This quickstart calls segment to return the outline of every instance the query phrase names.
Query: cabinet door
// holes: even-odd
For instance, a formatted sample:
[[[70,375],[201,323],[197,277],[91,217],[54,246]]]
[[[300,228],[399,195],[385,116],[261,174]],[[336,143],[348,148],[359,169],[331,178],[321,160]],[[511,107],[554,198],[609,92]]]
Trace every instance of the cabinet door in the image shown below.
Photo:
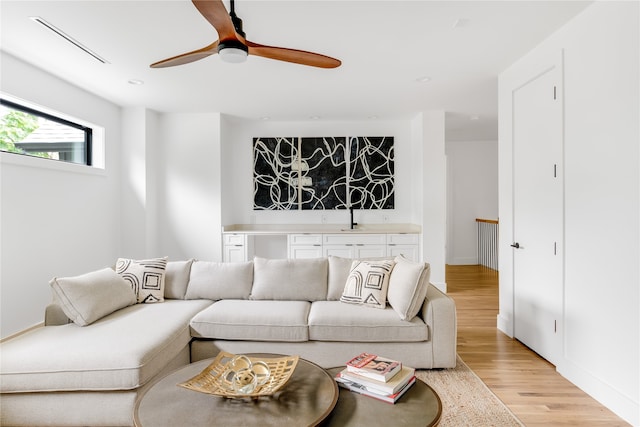
[[[354,245],[354,252],[355,258],[371,258],[386,257],[386,245]]]
[[[246,246],[242,245],[224,245],[224,262],[243,262],[247,260]]]
[[[294,245],[289,247],[289,258],[294,259],[299,259],[320,258],[323,256],[322,245]]]
[[[392,245],[390,244],[399,245],[415,245],[419,244],[419,235],[412,233],[399,233],[395,234],[387,234],[387,244]]]
[[[394,257],[399,255],[403,255],[407,260],[418,262],[419,260],[419,254],[418,245],[406,245],[395,244],[387,246],[387,256],[391,256]]]
[[[354,245],[323,245],[323,256],[327,257],[328,256],[333,256],[345,258],[355,258]]]
[[[246,234],[224,234],[223,237],[224,244],[223,249],[223,262],[242,262],[246,261],[248,257],[247,246],[248,246]]]
[[[308,234],[292,234],[288,235],[288,257],[291,259],[300,259],[319,258],[323,256],[322,249],[322,235],[318,234]]]

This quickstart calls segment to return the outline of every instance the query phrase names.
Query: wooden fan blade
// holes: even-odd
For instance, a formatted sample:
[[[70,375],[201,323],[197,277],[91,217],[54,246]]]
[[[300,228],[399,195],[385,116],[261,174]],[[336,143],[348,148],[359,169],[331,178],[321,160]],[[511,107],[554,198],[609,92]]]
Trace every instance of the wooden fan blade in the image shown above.
[[[207,57],[217,53],[217,48],[220,41],[217,41],[203,48],[193,51],[179,55],[154,63],[149,66],[152,68],[162,68],[175,66],[190,63]]]
[[[335,68],[341,66],[341,61],[321,54],[299,50],[284,48],[261,45],[247,40],[246,43],[249,50],[249,54],[282,61],[323,68]]]
[[[222,0],[192,0],[193,3],[198,10],[216,30],[218,33],[218,39],[222,41],[229,39],[238,39],[232,20],[223,3]]]

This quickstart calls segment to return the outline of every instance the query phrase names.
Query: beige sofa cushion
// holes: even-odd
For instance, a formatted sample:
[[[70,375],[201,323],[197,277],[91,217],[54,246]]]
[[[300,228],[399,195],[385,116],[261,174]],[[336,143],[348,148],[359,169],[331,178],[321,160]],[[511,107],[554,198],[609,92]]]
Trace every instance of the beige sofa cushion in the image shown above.
[[[126,390],[138,388],[146,383],[164,368],[190,342],[189,321],[195,314],[212,303],[207,300],[182,301],[178,300],[168,300],[160,304],[137,304],[120,310],[105,317],[86,327],[80,327],[74,324],[44,327],[36,329],[0,344],[0,392],[22,392],[84,390]]]
[[[168,261],[165,272],[165,287],[164,294],[165,298],[174,299],[184,299],[190,276],[191,266],[194,260],[190,259],[185,261]]]
[[[254,279],[250,299],[257,300],[316,301],[326,299],[327,293],[327,283],[328,263],[326,258],[306,259],[267,259],[256,257],[254,261]]]
[[[350,272],[353,259],[333,256],[328,256],[328,285],[327,300],[332,301],[338,301],[341,297]]]
[[[188,299],[208,299],[212,300],[231,299],[248,299],[251,290],[253,279],[253,262],[244,262],[226,263],[195,261],[192,265],[190,278],[185,298]]]
[[[308,333],[307,320],[310,307],[310,303],[306,301],[262,301],[240,300],[221,300],[194,316],[191,322],[191,332],[194,337],[220,339],[263,341],[284,341],[295,342],[308,340]]]
[[[68,318],[80,326],[86,326],[115,311],[136,303],[136,295],[130,286],[128,282],[110,268],[100,270],[73,277],[57,278],[51,279],[50,284],[54,297]]]
[[[409,321],[401,321],[396,312],[390,307],[383,309],[374,309],[360,305],[346,304],[336,301],[316,301],[311,304],[311,309],[309,313],[309,339],[320,341],[387,342],[407,342],[424,341],[429,339],[429,328],[420,317],[415,317]]]
[[[395,258],[396,264],[391,274],[389,284],[387,297],[390,305],[398,314],[402,320],[410,319],[417,315],[424,302],[429,284],[430,272],[430,265],[427,263],[416,263],[408,260],[401,255]]]

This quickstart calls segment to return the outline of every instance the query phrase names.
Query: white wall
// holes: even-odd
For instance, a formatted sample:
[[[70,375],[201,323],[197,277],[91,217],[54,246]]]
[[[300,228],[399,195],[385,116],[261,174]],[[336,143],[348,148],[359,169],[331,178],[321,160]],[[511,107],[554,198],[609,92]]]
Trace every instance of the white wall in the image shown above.
[[[104,128],[106,140],[106,166],[105,170],[0,152],[0,290],[1,336],[5,337],[43,321],[44,307],[51,301],[49,281],[52,277],[74,275],[111,265],[115,262],[119,248],[119,192],[120,112],[118,107],[52,76],[5,53],[1,53],[0,85],[3,93]]]
[[[127,107],[122,109],[122,146],[127,148],[122,152],[121,161],[122,180],[121,185],[121,239],[122,257],[141,259],[163,256],[159,244],[158,238],[161,225],[158,221],[158,186],[162,176],[160,172],[161,146],[159,142],[159,118],[156,112],[140,107]]]
[[[222,261],[222,246],[221,235],[222,213],[221,187],[226,181],[222,182],[222,165],[220,141],[221,130],[220,125],[221,119],[219,113],[206,113],[188,114],[161,114],[158,120],[159,140],[155,145],[159,150],[157,171],[157,223],[156,232],[158,236],[159,248],[158,252],[174,260],[194,258],[210,261]]]
[[[511,121],[510,87],[541,64],[544,58],[562,54],[564,71],[564,139],[565,218],[563,353],[557,369],[563,375],[632,424],[639,425],[639,393],[640,327],[639,310],[640,208],[639,51],[639,6],[637,2],[596,2],[500,76],[500,219],[501,223],[500,264],[500,308],[499,327],[507,332],[513,310],[510,224],[512,224],[511,159],[508,130],[502,125]]]
[[[413,133],[412,162],[414,168],[412,197],[416,200],[412,214],[423,227],[422,244],[423,259],[431,264],[431,282],[443,291],[447,290],[445,275],[446,219],[447,215],[446,198],[446,177],[445,132],[445,111],[426,111],[418,114],[413,120],[411,128]]]
[[[464,265],[477,264],[477,231],[476,218],[498,220],[498,141],[447,141],[445,147],[447,159],[447,264],[458,265]]]

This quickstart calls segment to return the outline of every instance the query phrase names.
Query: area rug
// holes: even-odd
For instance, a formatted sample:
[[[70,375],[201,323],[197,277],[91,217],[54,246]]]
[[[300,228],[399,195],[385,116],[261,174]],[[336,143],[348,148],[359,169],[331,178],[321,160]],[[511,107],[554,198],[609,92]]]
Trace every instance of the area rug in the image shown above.
[[[415,375],[435,390],[440,397],[443,406],[441,420],[438,427],[462,427],[466,426],[473,427],[481,426],[486,427],[490,426],[497,427],[522,427],[523,425],[515,416],[502,402],[458,356],[457,365],[454,369],[435,370],[418,370]]]

